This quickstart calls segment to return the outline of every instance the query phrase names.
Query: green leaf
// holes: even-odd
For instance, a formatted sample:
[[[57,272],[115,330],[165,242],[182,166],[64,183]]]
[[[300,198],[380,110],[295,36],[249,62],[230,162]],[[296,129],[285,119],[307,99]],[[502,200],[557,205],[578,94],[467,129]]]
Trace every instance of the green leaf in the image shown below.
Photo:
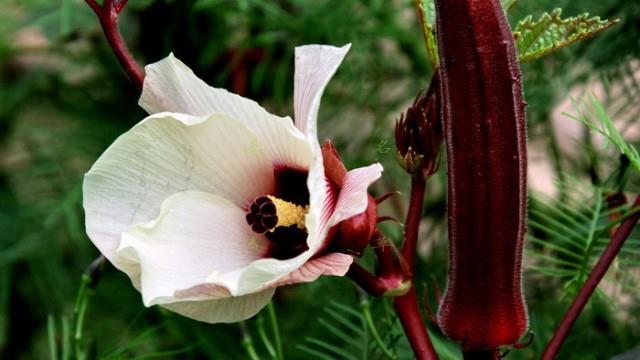
[[[572,99],[573,105],[576,110],[576,114],[570,114],[564,113],[564,115],[582,123],[593,131],[602,135],[609,141],[618,147],[619,151],[627,157],[635,170],[640,174],[640,154],[634,146],[625,141],[622,135],[606,112],[602,104],[594,95],[590,93],[586,96],[584,100],[579,103]]]
[[[528,256],[532,261],[532,265],[528,268],[544,275],[563,280],[568,293],[575,290],[582,285],[608,243],[611,229],[620,224],[609,217],[616,212],[622,220],[632,214],[628,204],[612,208],[606,199],[611,189],[597,186],[569,177],[566,181],[557,185],[566,189],[563,200],[552,199],[542,194],[532,194],[528,222],[530,231],[528,235],[529,249]],[[625,286],[630,286],[631,282],[620,276],[621,271],[636,269],[640,263],[636,260],[640,251],[640,240],[634,234],[625,245],[618,257],[619,266],[612,268],[607,279],[611,282]]]
[[[434,1],[432,0],[415,0],[422,25],[423,36],[427,53],[432,69],[436,68],[439,62],[439,58],[437,44],[435,28],[435,21],[436,15]]]
[[[563,48],[579,41],[590,38],[616,24],[619,20],[602,20],[598,17],[589,17],[588,12],[575,17],[571,17],[564,19],[561,16],[562,9],[556,9],[550,13],[544,13],[540,18],[536,20],[530,15],[518,23],[513,32],[520,61],[525,62],[530,61],[545,56],[558,49]]]
[[[398,358],[395,349],[395,343],[398,339],[392,335],[402,333],[397,322],[383,329],[379,328],[380,324],[375,323],[370,310],[370,304],[368,299],[364,299],[358,309],[336,302],[332,302],[324,309],[325,315],[317,320],[322,325],[327,335],[327,340],[311,337],[305,337],[304,343],[297,346],[298,350],[307,354],[310,358],[319,359],[327,359],[339,357],[346,359],[375,359],[379,358],[392,359]],[[337,338],[345,344],[336,345]]]

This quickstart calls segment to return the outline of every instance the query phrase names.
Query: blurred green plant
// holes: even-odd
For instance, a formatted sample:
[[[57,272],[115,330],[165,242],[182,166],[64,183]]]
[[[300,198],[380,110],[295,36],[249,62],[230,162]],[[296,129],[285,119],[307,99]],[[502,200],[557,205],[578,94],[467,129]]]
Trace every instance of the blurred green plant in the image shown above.
[[[242,331],[237,325],[207,325],[180,318],[160,309],[145,310],[127,278],[107,267],[103,278],[87,305],[76,307],[77,275],[98,254],[84,234],[80,186],[83,174],[100,153],[120,134],[145,116],[136,106],[136,95],[105,44],[94,16],[82,1],[4,0],[0,2],[0,358],[50,358],[50,354],[72,354],[76,309],[85,309],[80,343],[86,355],[98,358],[247,358]],[[349,168],[380,160],[385,166],[385,179],[375,186],[376,193],[408,189],[391,149],[393,121],[423,87],[432,70],[412,0],[389,1],[295,0],[131,0],[121,20],[122,32],[140,62],[156,61],[172,51],[212,85],[242,91],[276,113],[290,114],[293,47],[305,43],[354,44],[351,53],[324,97],[320,123],[321,137],[331,137]],[[552,300],[566,298],[570,289],[563,287],[580,272],[574,265],[589,264],[602,248],[610,222],[602,198],[612,188],[619,154],[596,147],[589,129],[577,134],[575,152],[565,152],[551,111],[571,90],[601,84],[602,111],[616,122],[600,123],[601,116],[589,117],[589,123],[611,136],[613,129],[601,125],[615,124],[629,150],[637,147],[639,139],[628,136],[638,125],[640,86],[640,53],[638,49],[640,5],[632,0],[563,0],[503,1],[513,25],[530,15],[539,20],[553,8],[562,8],[567,20],[588,12],[621,22],[589,41],[578,43],[523,65],[530,140],[548,143],[546,156],[554,165],[553,177],[563,179],[557,195],[532,197],[530,214],[532,237],[528,259],[534,267],[555,269],[553,276],[533,270],[526,286],[531,315],[531,327],[537,334],[530,348],[509,353],[508,358],[523,359],[539,354],[567,303]],[[368,334],[366,350],[385,358],[383,347],[401,360],[410,356],[404,339],[398,337],[398,324],[388,320],[387,302],[374,300],[365,314],[359,294],[347,280],[325,279],[312,284],[280,290],[277,297],[279,329],[275,330],[266,312],[244,324],[259,356],[279,358],[275,334],[280,333],[283,357],[300,360],[312,356],[304,347],[333,358],[337,355],[319,344],[352,346],[350,354],[362,359],[361,335]],[[640,294],[626,289],[623,296],[593,301],[564,347],[562,359],[585,359],[596,353],[611,357],[639,344]],[[444,284],[446,264],[443,220],[445,205],[445,163],[428,188],[420,256],[419,295],[431,283]],[[628,284],[636,280],[638,235],[636,231],[609,279]],[[436,348],[443,358],[459,358],[459,352],[431,328]],[[401,218],[406,196],[398,196],[382,208],[384,214]],[[640,192],[640,179],[636,173],[626,175],[625,192]],[[389,223],[383,228],[390,239],[401,238],[399,227]],[[583,244],[592,234],[589,252],[572,243]],[[335,328],[350,336],[342,344]],[[373,339],[374,328],[381,341]]]

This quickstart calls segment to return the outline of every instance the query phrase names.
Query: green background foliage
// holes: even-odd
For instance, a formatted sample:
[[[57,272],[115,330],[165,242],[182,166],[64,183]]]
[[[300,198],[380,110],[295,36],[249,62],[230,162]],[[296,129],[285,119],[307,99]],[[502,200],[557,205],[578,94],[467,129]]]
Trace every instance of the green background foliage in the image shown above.
[[[244,359],[251,348],[259,358],[280,357],[269,310],[241,324],[208,325],[186,319],[156,307],[147,310],[126,276],[107,265],[95,291],[86,288],[76,300],[84,269],[98,254],[84,232],[81,189],[82,175],[116,137],[146,116],[137,106],[137,95],[113,57],[89,8],[81,0],[3,0],[0,4],[0,359],[42,359],[59,357],[116,358]],[[315,43],[354,45],[328,89],[320,113],[320,136],[334,141],[349,168],[379,161],[385,166],[384,178],[371,189],[377,195],[396,190],[404,193],[381,206],[381,213],[403,219],[407,201],[408,179],[397,165],[392,133],[394,120],[427,84],[432,71],[412,0],[131,0],[121,18],[121,29],[136,58],[145,63],[157,61],[172,51],[208,83],[254,98],[275,114],[292,115],[293,50],[296,45]],[[619,23],[598,36],[523,65],[530,142],[543,143],[552,173],[530,175],[552,177],[560,185],[552,196],[531,192],[529,241],[525,263],[525,285],[534,340],[528,348],[511,351],[507,358],[531,359],[540,354],[565,308],[606,242],[610,212],[603,200],[611,191],[639,192],[638,174],[622,165],[614,146],[604,150],[586,126],[574,141],[556,136],[553,109],[576,89],[589,90],[598,83],[603,110],[627,131],[638,127],[640,84],[640,2],[617,0],[520,0],[508,13],[513,26],[530,14],[534,20],[558,7],[567,18],[587,12],[605,19],[620,19]],[[285,359],[325,358],[411,358],[410,350],[386,299],[372,299],[361,293],[346,279],[324,278],[314,283],[279,289],[273,302]],[[561,359],[606,359],[640,345],[639,235],[636,231],[607,281],[581,317],[561,353]],[[446,285],[445,163],[429,182],[421,236],[418,291],[425,306],[436,310],[436,289]],[[436,347],[444,360],[459,358],[459,350],[430,325]],[[386,224],[382,227],[389,238],[398,242],[402,232],[398,224]],[[83,332],[76,333],[79,310],[85,309]],[[363,262],[372,262],[368,253]]]

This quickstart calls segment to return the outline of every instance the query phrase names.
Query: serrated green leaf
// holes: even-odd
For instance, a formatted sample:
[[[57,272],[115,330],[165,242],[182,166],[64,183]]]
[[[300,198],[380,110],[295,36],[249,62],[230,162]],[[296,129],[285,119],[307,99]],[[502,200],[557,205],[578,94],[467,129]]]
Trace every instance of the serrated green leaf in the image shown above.
[[[588,13],[581,14],[581,15],[564,19],[561,17],[562,9],[556,9],[549,13],[544,13],[540,18],[536,20],[530,15],[518,23],[513,32],[520,61],[525,62],[533,60],[544,56],[558,49],[563,48],[579,41],[592,37],[617,23],[619,20],[601,20],[598,16],[590,17]]]

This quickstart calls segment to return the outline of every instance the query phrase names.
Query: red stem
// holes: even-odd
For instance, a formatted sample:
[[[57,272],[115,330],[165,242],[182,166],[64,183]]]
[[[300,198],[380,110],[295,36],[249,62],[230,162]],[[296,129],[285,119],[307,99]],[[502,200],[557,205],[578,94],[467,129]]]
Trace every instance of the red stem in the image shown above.
[[[392,289],[397,289],[408,277],[412,279],[415,266],[415,257],[419,226],[422,215],[422,208],[426,184],[424,177],[419,173],[412,177],[411,197],[405,227],[405,238],[400,259],[391,259],[393,248],[376,248],[376,255],[380,264],[380,275],[376,277],[354,262],[351,266],[347,274],[350,278],[371,295],[379,296]],[[428,335],[418,303],[413,280],[410,289],[405,295],[394,297],[393,302],[396,313],[403,327],[409,342],[417,359],[437,360],[438,357]]]
[[[407,294],[393,298],[393,302],[396,313],[401,322],[407,337],[415,355],[416,359],[423,360],[437,360],[438,356],[433,347],[430,340],[421,315],[413,283],[411,288]]]
[[[416,294],[414,281],[412,281],[411,288],[408,293],[402,296],[395,297],[393,301],[395,310],[401,322],[416,358],[421,359],[439,359],[430,341],[419,307]],[[426,183],[424,178],[420,172],[412,177],[411,196],[405,226],[405,239],[403,244],[402,253],[404,260],[407,262],[409,271],[413,280],[415,267],[415,257],[420,220],[421,220]]]
[[[554,335],[548,344],[542,356],[542,360],[551,360],[555,358],[573,325],[609,268],[638,221],[640,220],[640,212],[634,214],[623,221],[615,233],[615,234],[571,305],[565,314]],[[632,209],[640,208],[640,194],[633,203]]]
[[[359,286],[364,290],[371,295],[377,296],[381,296],[389,289],[380,278],[375,276],[367,271],[367,270],[357,263],[353,262],[350,267],[346,275],[350,278]]]
[[[98,5],[94,0],[85,0],[97,16],[101,25],[105,36],[112,50],[118,61],[131,80],[138,89],[142,89],[144,78],[144,71],[133,57],[125,43],[119,30],[118,23],[119,14],[127,3],[126,0],[115,1],[109,0],[105,0],[103,6]]]
[[[416,253],[418,234],[419,225],[422,215],[423,203],[426,185],[426,181],[422,175],[419,173],[412,176],[411,190],[411,194],[408,212],[405,227],[405,241],[402,250],[402,254],[408,265],[408,268],[412,276],[415,271]]]

